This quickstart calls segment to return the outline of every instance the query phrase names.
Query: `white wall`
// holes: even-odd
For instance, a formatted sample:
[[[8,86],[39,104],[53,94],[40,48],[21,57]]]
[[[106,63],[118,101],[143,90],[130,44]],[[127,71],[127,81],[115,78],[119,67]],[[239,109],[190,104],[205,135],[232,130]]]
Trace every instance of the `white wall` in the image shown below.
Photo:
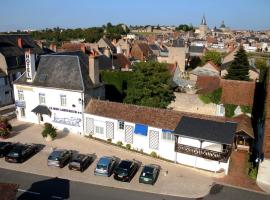
[[[14,85],[14,90],[15,100],[18,100],[18,90],[23,90],[25,105],[26,103],[25,110],[25,117],[21,117],[20,109],[17,107],[17,116],[18,120],[30,122],[35,123],[39,123],[38,116],[34,113],[32,111],[35,107],[39,105],[39,93],[45,94],[45,105],[50,109],[52,113],[51,117],[43,114],[44,122],[42,123],[48,122],[53,124],[59,131],[64,129],[70,132],[79,133],[83,132],[82,112],[83,112],[82,106],[79,102],[79,98],[83,99],[83,95],[79,92],[45,88],[33,87],[26,86]],[[76,119],[80,120],[79,126],[73,126],[56,122],[54,122],[54,117],[59,118],[65,118],[70,121]],[[60,95],[66,95],[66,99],[67,105],[65,106],[61,106]],[[65,109],[72,110],[78,113],[69,112],[65,111],[55,110],[52,108]]]
[[[227,163],[219,163],[218,161],[214,161],[185,154],[179,153],[174,152],[174,140],[168,140],[162,139],[162,129],[152,127],[148,126],[148,132],[147,136],[140,135],[136,134],[133,134],[133,142],[131,145],[132,148],[139,151],[143,148],[143,152],[150,154],[154,150],[159,156],[167,159],[173,161],[176,159],[177,163],[178,163],[215,172],[224,169],[227,174],[229,164],[229,160]],[[104,129],[104,134],[100,134],[94,133],[93,136],[100,139],[107,140],[106,133],[106,122],[113,122],[114,126],[114,137],[112,140],[113,143],[117,143],[119,141],[123,142],[124,147],[127,143],[125,141],[125,130],[118,130],[118,120],[89,114],[85,113],[83,117],[94,119],[94,126],[102,126]],[[149,130],[159,131],[159,146],[158,150],[152,149],[149,148]],[[187,145],[196,147],[200,148],[200,141],[190,138],[183,137],[179,137],[179,143]],[[212,150],[221,151],[222,145],[214,143],[208,142],[203,142],[201,147]],[[125,126],[127,125],[131,126],[135,129],[135,123],[125,122]],[[86,136],[89,134],[85,132]],[[86,128],[86,122],[85,125]]]

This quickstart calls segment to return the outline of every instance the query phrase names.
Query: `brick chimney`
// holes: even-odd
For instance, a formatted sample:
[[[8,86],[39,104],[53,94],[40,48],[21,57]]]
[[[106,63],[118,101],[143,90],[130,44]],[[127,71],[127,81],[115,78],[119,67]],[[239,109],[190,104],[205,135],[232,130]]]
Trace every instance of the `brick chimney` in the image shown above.
[[[98,85],[100,83],[99,78],[99,61],[97,56],[90,55],[89,58],[89,76],[93,84],[94,85]]]
[[[80,49],[81,47],[81,50],[84,54],[86,50],[86,49],[85,45],[86,44],[82,43]]]
[[[22,38],[20,37],[18,37],[17,40],[17,44],[19,48],[23,48],[22,42]]]
[[[25,57],[26,75],[27,82],[33,82],[36,72],[35,65],[35,55],[30,49],[25,52]]]

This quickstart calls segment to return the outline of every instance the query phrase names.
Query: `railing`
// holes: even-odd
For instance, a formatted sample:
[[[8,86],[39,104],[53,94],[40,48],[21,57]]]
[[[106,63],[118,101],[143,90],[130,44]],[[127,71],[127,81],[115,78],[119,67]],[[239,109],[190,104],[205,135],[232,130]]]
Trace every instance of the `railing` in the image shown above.
[[[223,162],[227,162],[228,159],[231,153],[231,148],[226,149],[224,152],[219,152],[206,149],[203,149],[186,145],[180,144],[176,143],[178,144],[175,144],[175,151],[177,152],[186,154],[195,156],[200,157],[207,159]]]

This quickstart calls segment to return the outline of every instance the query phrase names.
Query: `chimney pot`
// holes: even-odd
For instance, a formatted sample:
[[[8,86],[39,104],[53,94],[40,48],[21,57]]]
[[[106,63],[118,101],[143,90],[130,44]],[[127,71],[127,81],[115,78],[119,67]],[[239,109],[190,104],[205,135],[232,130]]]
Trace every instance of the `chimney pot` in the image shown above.
[[[23,48],[22,42],[22,38],[20,37],[18,37],[17,42],[17,44],[19,48]]]

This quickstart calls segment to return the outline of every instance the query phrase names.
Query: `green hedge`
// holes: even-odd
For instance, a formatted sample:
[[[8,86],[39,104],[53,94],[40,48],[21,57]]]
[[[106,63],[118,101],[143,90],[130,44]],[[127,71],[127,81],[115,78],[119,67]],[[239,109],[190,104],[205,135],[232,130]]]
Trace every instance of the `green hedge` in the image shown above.
[[[252,107],[250,106],[240,106],[242,112],[245,113],[251,113],[252,111]]]
[[[223,89],[219,88],[217,89],[211,93],[207,94],[199,95],[199,97],[201,100],[202,101],[206,104],[212,103],[217,104],[219,104],[221,99],[222,90]]]
[[[226,104],[224,105],[225,109],[225,116],[228,117],[233,117],[234,116],[234,112],[237,107],[238,106],[230,104]]]

